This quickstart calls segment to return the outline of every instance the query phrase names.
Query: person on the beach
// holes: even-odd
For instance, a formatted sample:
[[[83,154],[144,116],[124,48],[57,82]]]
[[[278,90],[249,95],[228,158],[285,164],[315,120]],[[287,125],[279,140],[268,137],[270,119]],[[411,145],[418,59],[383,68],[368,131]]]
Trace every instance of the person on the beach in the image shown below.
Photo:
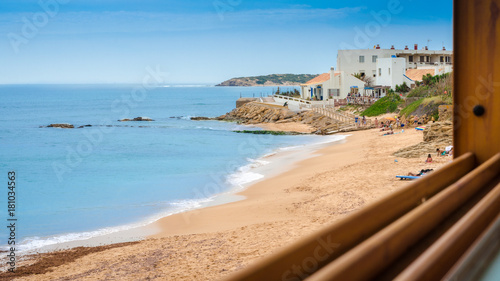
[[[364,126],[366,126],[366,117],[363,115],[362,119],[363,125]]]
[[[357,116],[355,116],[355,125],[358,126],[359,125],[358,122],[359,117]]]
[[[425,162],[426,163],[432,163],[433,162],[433,158],[432,160],[431,154],[428,154],[428,156]]]
[[[378,120],[376,117],[374,121],[375,127],[376,128],[378,128]]]
[[[422,176],[428,173],[433,171],[433,169],[423,169],[418,173],[417,174],[410,172],[409,171],[408,176]]]
[[[442,155],[442,153],[439,147],[438,149],[437,147],[436,152],[438,157]]]

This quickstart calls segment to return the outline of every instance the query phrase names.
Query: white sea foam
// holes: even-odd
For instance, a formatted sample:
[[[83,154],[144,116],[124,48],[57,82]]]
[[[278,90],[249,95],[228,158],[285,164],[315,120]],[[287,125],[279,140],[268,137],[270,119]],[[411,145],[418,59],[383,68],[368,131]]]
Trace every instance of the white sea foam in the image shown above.
[[[260,159],[255,159],[247,158],[247,161],[250,163],[241,167],[234,173],[229,175],[226,180],[229,185],[233,187],[237,187],[241,188],[250,183],[264,178],[264,175],[252,171],[253,169],[270,164],[271,162]]]
[[[215,197],[213,196],[209,198],[198,199],[180,200],[167,203],[171,207],[164,212],[154,215],[143,221],[136,223],[113,227],[107,227],[93,231],[69,233],[46,237],[29,237],[21,241],[17,249],[20,253],[33,251],[48,246],[64,243],[82,241],[115,233],[145,226],[150,224],[164,217],[204,207],[208,203],[213,201]],[[5,246],[3,250],[7,250],[9,248]]]

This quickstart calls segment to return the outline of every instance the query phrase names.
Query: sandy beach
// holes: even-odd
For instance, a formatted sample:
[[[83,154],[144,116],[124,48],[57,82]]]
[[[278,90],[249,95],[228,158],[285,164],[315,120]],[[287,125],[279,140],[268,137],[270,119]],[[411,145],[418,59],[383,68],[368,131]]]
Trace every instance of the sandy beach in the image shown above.
[[[330,144],[315,152],[317,156],[297,162],[288,170],[254,184],[239,194],[247,199],[231,203],[209,207],[163,218],[154,224],[160,233],[143,241],[101,247],[83,248],[38,256],[36,260],[41,262],[31,267],[32,271],[41,274],[20,276],[16,280],[219,280],[294,241],[315,231],[404,186],[408,182],[395,179],[395,175],[405,175],[409,172],[416,173],[422,169],[437,169],[450,161],[450,157],[434,157],[434,163],[425,163],[426,154],[418,158],[401,159],[392,155],[396,150],[422,142],[422,132],[411,129],[394,135],[384,136],[376,129],[352,132],[345,142]],[[56,267],[49,267],[55,260],[60,261]],[[0,277],[4,279],[13,277],[3,273]]]

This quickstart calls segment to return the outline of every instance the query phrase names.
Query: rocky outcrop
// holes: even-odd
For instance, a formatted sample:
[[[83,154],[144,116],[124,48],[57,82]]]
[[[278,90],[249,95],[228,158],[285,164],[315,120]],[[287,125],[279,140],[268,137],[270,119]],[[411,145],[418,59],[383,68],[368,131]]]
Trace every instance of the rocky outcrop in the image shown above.
[[[257,98],[239,98],[236,102],[236,108],[238,108],[250,102],[256,101],[259,99]]]
[[[60,123],[56,124],[51,124],[46,127],[59,128],[70,129],[74,128],[74,125],[66,123]]]
[[[453,137],[453,126],[452,122],[448,121],[444,121],[446,122],[441,122],[429,123],[426,127],[426,128],[423,132],[423,138],[425,142],[430,142],[444,140],[452,141]]]
[[[423,132],[423,139],[424,141],[416,145],[410,146],[402,149],[394,153],[395,156],[406,158],[412,158],[421,157],[431,153],[433,156],[437,148],[443,149],[447,146],[452,145],[453,141],[453,124],[449,120],[444,122],[437,122],[433,123],[431,122],[426,125],[426,128]]]
[[[189,119],[196,121],[200,121],[213,120],[213,118],[205,117],[192,117]]]
[[[146,117],[135,117],[137,118],[129,119],[124,119],[118,120],[119,122],[136,121],[146,121],[151,122],[149,121],[154,121],[153,119]]]
[[[272,75],[233,78],[216,85],[217,86],[274,86],[297,86],[306,82],[318,76],[317,74],[270,74]]]
[[[224,115],[215,118],[214,120],[238,122],[242,124],[252,125],[262,123],[280,123],[295,122],[310,125],[316,129],[315,134],[325,134],[336,127],[336,121],[325,116],[312,111],[307,111],[299,113],[294,112],[285,107],[269,105],[251,102],[244,105]]]
[[[438,107],[439,113],[439,121],[452,121],[453,111],[453,106],[451,105],[442,105]]]

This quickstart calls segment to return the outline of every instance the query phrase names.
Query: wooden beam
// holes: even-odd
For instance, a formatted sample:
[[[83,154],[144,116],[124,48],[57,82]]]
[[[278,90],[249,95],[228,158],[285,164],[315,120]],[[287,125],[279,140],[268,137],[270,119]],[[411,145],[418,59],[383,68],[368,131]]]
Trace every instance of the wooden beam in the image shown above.
[[[466,175],[458,181],[396,221],[357,246],[353,249],[327,265],[306,280],[313,281],[340,280],[371,280],[383,271],[406,251],[446,219],[451,214],[500,174],[500,153]]]
[[[454,7],[454,131],[454,148],[456,157],[472,151],[477,157],[478,162],[482,163],[500,151],[500,0],[483,0],[479,1],[461,0],[454,0]]]
[[[227,281],[256,280],[303,280],[321,268],[394,221],[436,194],[446,187],[453,183],[473,169],[475,161],[473,154],[469,153],[456,159],[444,167],[408,185],[386,197],[366,207],[312,235],[303,239],[273,255],[266,258],[229,277]]]
[[[431,280],[440,280],[458,260],[475,240],[488,226],[496,217],[500,211],[500,184],[496,183],[496,187],[490,192],[471,210],[429,248],[416,260],[398,276],[395,280],[403,281]],[[500,153],[496,158],[500,159]]]

